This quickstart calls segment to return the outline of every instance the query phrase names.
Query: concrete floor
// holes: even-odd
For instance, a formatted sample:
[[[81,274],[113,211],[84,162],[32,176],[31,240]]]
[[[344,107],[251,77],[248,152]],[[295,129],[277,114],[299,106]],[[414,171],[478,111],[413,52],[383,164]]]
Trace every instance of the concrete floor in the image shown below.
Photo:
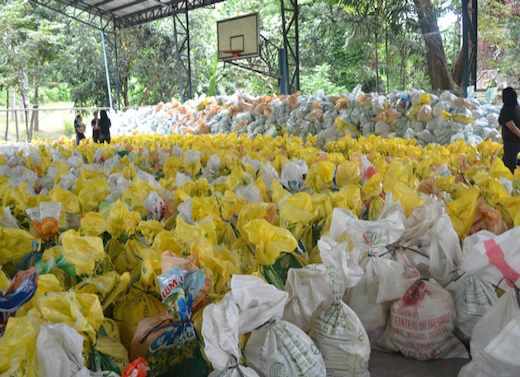
[[[414,359],[406,358],[399,353],[388,353],[372,350],[369,363],[369,369],[371,377],[456,377],[463,366],[471,360],[468,359],[433,360],[429,361],[419,361]]]

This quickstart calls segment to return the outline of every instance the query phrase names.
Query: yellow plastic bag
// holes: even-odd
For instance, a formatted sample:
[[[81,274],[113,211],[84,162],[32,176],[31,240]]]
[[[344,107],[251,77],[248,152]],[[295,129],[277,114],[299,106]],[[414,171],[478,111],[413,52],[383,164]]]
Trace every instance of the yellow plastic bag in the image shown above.
[[[121,300],[117,302],[117,306],[114,312],[114,319],[118,325],[120,331],[122,344],[124,345],[126,349],[130,349],[132,340],[138,325],[141,319],[146,318],[159,316],[167,314],[165,307],[162,304],[159,298],[160,296],[154,293],[147,293],[131,287],[128,294],[124,295]]]
[[[374,221],[378,220],[379,217],[381,212],[384,207],[385,201],[379,196],[376,197],[370,201],[368,218],[370,221]]]
[[[362,203],[361,196],[361,191],[359,185],[350,185],[343,187],[337,192],[331,194],[332,203],[335,208],[342,208],[350,211],[358,216],[360,215]]]
[[[511,198],[505,202],[505,206],[507,210],[513,221],[515,227],[520,226],[520,196],[516,196]]]
[[[364,194],[364,199],[367,200],[374,198],[378,196],[382,193],[383,187],[383,177],[380,173],[376,173],[365,182],[362,187],[362,190]]]
[[[306,177],[305,184],[306,187],[312,189],[317,192],[320,192],[322,189],[330,187],[332,182],[334,178],[335,169],[335,165],[328,161],[320,161],[313,164],[312,165]]]
[[[215,225],[211,218],[207,218],[195,225],[188,224],[183,220],[181,216],[177,216],[177,226],[173,233],[176,244],[180,247],[182,257],[188,256],[199,248],[203,248],[212,247],[217,244],[217,235]]]
[[[156,220],[151,220],[147,221],[142,221],[138,224],[137,229],[140,233],[142,233],[148,243],[149,244],[153,244],[154,240],[157,235],[165,230],[161,224]]]
[[[125,369],[129,362],[128,353],[127,349],[125,348],[123,344],[108,337],[104,336],[99,336],[94,347],[95,354],[99,353],[102,354],[98,357],[104,358],[103,363],[104,365],[109,364],[113,365],[110,370],[118,368],[119,374],[122,375]]]
[[[0,265],[3,265],[12,260],[16,261],[24,257],[24,256],[32,251],[32,243],[37,240],[28,232],[24,230],[11,228],[6,228],[0,227]]]
[[[10,284],[10,280],[4,271],[0,268],[0,289],[2,292],[6,292]]]
[[[455,177],[453,176],[438,176],[440,177],[436,177],[435,185],[436,189],[444,191],[449,192],[451,191],[455,182]]]
[[[39,377],[36,350],[36,344],[40,327],[44,323],[37,312],[32,311],[30,314],[22,317],[13,317],[9,319],[4,336],[0,340],[0,375],[8,377]]]
[[[53,274],[43,274],[38,276],[38,285],[37,289],[33,298],[17,311],[17,316],[22,316],[27,314],[31,308],[35,308],[39,311],[41,311],[40,301],[48,294],[51,294],[57,292],[61,292],[65,290],[65,289],[60,282],[57,277]]]
[[[180,246],[176,243],[175,239],[175,235],[173,231],[163,231],[156,235],[153,245],[153,249],[160,253],[165,252],[163,251],[171,250],[177,254],[181,254]]]
[[[83,213],[91,211],[97,208],[99,204],[109,193],[110,189],[104,178],[94,178],[85,183],[82,188],[78,195],[79,200]]]
[[[107,223],[105,218],[100,214],[96,212],[89,212],[82,217],[80,221],[81,226],[80,233],[89,236],[99,236],[107,230]]]
[[[70,230],[62,234],[62,243],[63,247],[62,252],[65,259],[75,267],[77,275],[91,275],[94,273],[97,263],[104,259],[106,255],[104,251],[103,242],[99,237],[83,237],[74,230]]]
[[[251,244],[255,245],[255,256],[259,264],[266,265],[272,265],[282,252],[293,252],[298,243],[292,234],[286,229],[272,225],[263,219],[257,219],[245,224],[244,229]]]
[[[62,202],[62,210],[71,213],[80,213],[80,202],[77,196],[71,192],[64,189],[58,186],[49,192],[50,199],[54,202]]]
[[[218,246],[217,247],[208,249],[201,252],[199,256],[200,262],[203,267],[208,277],[210,277],[212,282],[212,286],[209,292],[210,296],[222,297],[225,293],[229,291],[228,283],[229,283],[233,274],[238,274],[243,273],[240,268],[242,264],[240,260],[240,253],[231,252],[226,246]]]
[[[128,271],[121,275],[114,271],[110,271],[103,275],[85,279],[74,287],[74,291],[78,293],[84,293],[95,294],[99,299],[103,310],[106,310],[110,304],[114,302],[120,295],[123,295],[130,283],[130,275]]]
[[[464,238],[467,234],[474,220],[476,212],[478,199],[480,194],[478,188],[472,187],[465,192],[463,196],[451,202],[446,205],[446,213],[450,216],[453,226],[459,237]]]
[[[499,158],[495,158],[491,166],[489,173],[493,178],[497,178],[499,179],[503,177],[509,180],[513,180],[514,176],[508,168],[504,165],[503,161]]]
[[[74,328],[88,340],[95,342],[96,338],[96,334],[104,320],[104,316],[100,302],[97,296],[92,294],[77,293],[70,291],[68,292],[62,292],[44,297],[41,301],[41,312],[44,319],[51,323],[64,323]]]
[[[401,181],[395,180],[385,180],[384,188],[386,193],[392,193],[394,200],[400,200],[403,206],[405,213],[407,217],[411,214],[412,210],[416,207],[420,207],[424,205],[424,200],[413,190],[409,188],[406,184]]]
[[[144,204],[144,202],[149,195],[151,191],[157,191],[157,189],[148,183],[138,179],[133,181],[132,185],[124,190],[122,196],[122,202],[127,204],[131,207],[133,211],[137,211],[142,218],[146,217],[148,210]]]
[[[243,207],[239,214],[237,221],[237,229],[241,237],[247,242],[249,242],[249,238],[244,229],[245,225],[253,220],[260,219],[273,220],[276,213],[276,209],[266,203],[256,202],[254,203],[250,203]]]
[[[130,236],[134,234],[137,226],[140,220],[140,216],[138,212],[134,211],[129,211],[128,207],[124,204],[119,201],[111,207],[108,214],[107,225],[107,231],[111,234],[113,238],[119,238],[123,234]]]
[[[338,118],[336,118],[335,122],[338,128],[338,129],[351,132],[351,133],[357,137],[361,136],[361,134],[356,126],[350,123],[345,123],[342,119]]]
[[[337,167],[336,176],[336,186],[341,187],[352,184],[356,185],[359,184],[361,177],[360,164],[356,161],[344,161]]]
[[[289,230],[293,234],[296,239],[300,239],[307,226],[310,225],[314,218],[314,209],[311,196],[305,192],[300,192],[287,198],[279,202],[280,224],[283,227]]]
[[[242,208],[247,204],[243,198],[239,198],[234,192],[227,190],[223,195],[217,196],[221,212],[222,217],[227,220],[231,219],[232,216],[236,214],[238,215]]]

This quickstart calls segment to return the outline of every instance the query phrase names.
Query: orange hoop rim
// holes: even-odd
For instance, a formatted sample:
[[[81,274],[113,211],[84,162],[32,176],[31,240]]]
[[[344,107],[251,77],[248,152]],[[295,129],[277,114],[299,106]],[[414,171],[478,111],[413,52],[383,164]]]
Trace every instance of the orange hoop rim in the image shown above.
[[[234,55],[232,56],[235,57],[240,57],[240,52],[242,51],[236,50],[223,50],[225,51],[221,51],[221,53],[230,54]]]

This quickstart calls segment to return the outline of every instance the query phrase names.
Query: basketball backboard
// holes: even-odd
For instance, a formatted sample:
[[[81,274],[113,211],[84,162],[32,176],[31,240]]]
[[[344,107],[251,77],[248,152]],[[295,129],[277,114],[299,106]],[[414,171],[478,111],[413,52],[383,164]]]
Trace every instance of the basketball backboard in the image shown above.
[[[226,61],[256,57],[260,55],[259,38],[259,17],[258,12],[229,19],[223,20],[217,22],[218,58],[219,61]]]

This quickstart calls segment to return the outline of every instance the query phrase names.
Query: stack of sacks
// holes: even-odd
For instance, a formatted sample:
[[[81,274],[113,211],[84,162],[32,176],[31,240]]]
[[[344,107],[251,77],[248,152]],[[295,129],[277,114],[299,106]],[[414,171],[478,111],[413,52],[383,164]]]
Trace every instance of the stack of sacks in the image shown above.
[[[246,134],[252,137],[259,135],[275,136],[281,132],[297,136],[317,135],[321,144],[338,139],[346,135],[356,136],[373,134],[389,137],[417,138],[421,145],[432,143],[446,144],[460,139],[476,144],[485,139],[500,140],[498,120],[499,108],[490,104],[492,98],[488,96],[488,103],[474,98],[462,99],[446,91],[439,97],[414,89],[404,92],[396,92],[383,96],[376,93],[364,94],[358,85],[352,93],[335,96],[326,96],[322,91],[315,95],[267,96],[256,97],[239,92],[232,96],[202,97],[181,104],[174,99],[169,103],[160,103],[154,107],[132,110],[114,117],[114,130],[116,135],[141,133],[146,134],[157,133],[162,135],[173,134]]]
[[[322,146],[318,137],[255,137],[228,135],[186,135],[152,136],[114,137],[112,145],[98,145],[87,140],[78,145],[64,138],[54,142],[0,146],[0,308],[0,355],[0,374],[45,375],[57,359],[61,375],[120,375],[144,372],[165,375],[172,370],[196,377],[212,374],[262,376],[272,373],[355,376],[368,376],[371,347],[419,359],[467,357],[463,342],[476,348],[478,367],[500,361],[499,354],[485,350],[498,335],[514,334],[514,311],[504,311],[504,296],[510,301],[520,276],[520,252],[516,242],[520,220],[520,169],[513,174],[501,162],[502,146],[489,140],[475,146],[460,140],[450,144],[424,147],[409,139],[374,137],[344,137]],[[500,324],[482,335],[490,311],[506,318]],[[373,105],[377,111],[386,105],[381,97]],[[216,329],[224,316],[230,320]],[[514,336],[500,342],[509,345]]]

